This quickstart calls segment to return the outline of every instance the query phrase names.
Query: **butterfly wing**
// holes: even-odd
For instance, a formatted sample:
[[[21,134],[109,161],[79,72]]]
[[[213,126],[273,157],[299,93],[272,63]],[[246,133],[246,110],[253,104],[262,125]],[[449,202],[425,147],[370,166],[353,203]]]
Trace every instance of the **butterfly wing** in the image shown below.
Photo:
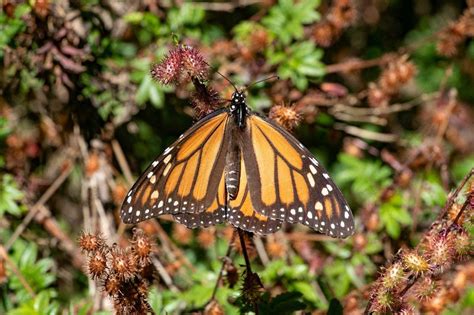
[[[294,137],[288,132],[271,121],[251,113],[247,121],[248,127],[248,140],[242,140],[242,153],[247,173],[254,175],[248,178],[248,186],[252,203],[258,213],[271,219],[291,222],[299,222],[332,237],[346,237],[353,234],[354,228],[353,216],[342,194],[325,170],[310,152]]]
[[[261,235],[273,233],[280,229],[282,225],[282,220],[273,220],[257,211],[254,203],[251,198],[250,186],[251,174],[249,173],[242,155],[240,157],[240,161],[232,161],[234,162],[238,162],[240,167],[238,185],[238,192],[234,199],[230,199],[228,202],[228,211],[227,220],[233,225],[238,228],[240,228],[249,232],[253,232]]]
[[[126,223],[136,223],[162,214],[199,213],[203,212],[214,213],[211,217],[215,220],[214,216],[224,206],[225,202],[223,185],[219,186],[224,176],[225,158],[229,142],[229,136],[226,126],[229,119],[229,113],[225,108],[210,114],[199,121],[174,143],[160,156],[155,160],[139,178],[130,190],[121,208],[121,218]],[[200,220],[190,222],[186,225],[198,224]]]

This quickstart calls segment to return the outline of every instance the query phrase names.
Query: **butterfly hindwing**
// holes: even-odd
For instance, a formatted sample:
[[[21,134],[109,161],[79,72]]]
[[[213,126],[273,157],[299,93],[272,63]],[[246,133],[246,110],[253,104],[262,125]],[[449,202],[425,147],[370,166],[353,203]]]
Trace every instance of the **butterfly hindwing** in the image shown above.
[[[130,190],[122,206],[121,213],[122,220],[126,223],[136,223],[159,215],[166,214],[213,212],[216,207],[220,209],[225,203],[223,190],[219,191],[219,185],[224,173],[225,156],[229,142],[226,126],[229,118],[228,111],[224,109],[215,112],[200,120],[153,162],[139,178]]]
[[[299,222],[321,232],[334,237],[345,237],[353,234],[354,224],[352,214],[342,194],[325,170],[309,151],[295,138],[287,131],[265,118],[253,114],[248,117],[248,140],[242,140],[242,152],[248,173],[254,175],[249,177],[248,184],[251,198],[257,212],[271,219],[286,221],[291,223]]]

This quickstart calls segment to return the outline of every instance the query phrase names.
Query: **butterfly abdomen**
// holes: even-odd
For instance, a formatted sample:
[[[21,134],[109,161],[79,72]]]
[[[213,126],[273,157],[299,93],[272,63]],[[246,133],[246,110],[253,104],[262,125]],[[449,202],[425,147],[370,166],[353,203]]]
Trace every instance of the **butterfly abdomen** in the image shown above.
[[[229,199],[233,200],[237,197],[239,189],[240,169],[241,168],[240,161],[240,149],[237,145],[233,145],[229,151],[226,157],[225,178],[226,189]]]

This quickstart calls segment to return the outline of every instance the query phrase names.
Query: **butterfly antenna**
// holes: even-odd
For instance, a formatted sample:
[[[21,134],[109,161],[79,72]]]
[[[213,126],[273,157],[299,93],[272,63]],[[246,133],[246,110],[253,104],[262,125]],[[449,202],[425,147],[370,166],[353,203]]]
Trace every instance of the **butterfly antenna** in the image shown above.
[[[272,76],[256,81],[248,85],[246,85],[244,91],[248,90],[249,87],[250,89],[250,87],[262,82],[268,81],[273,79],[277,79],[278,81],[279,77],[278,75],[272,75]]]
[[[218,71],[219,70],[214,69],[214,71],[222,77],[228,82],[230,83],[235,90],[236,91],[238,91],[237,87],[234,84],[230,79]],[[204,61],[204,63],[206,63],[212,70],[212,66],[208,63]]]

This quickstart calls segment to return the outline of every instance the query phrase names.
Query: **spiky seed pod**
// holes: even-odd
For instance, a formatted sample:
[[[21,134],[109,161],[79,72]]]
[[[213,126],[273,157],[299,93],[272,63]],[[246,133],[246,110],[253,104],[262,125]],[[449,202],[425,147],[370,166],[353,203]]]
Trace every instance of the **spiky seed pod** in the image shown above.
[[[443,230],[439,233],[435,233],[429,236],[426,241],[427,247],[426,253],[432,269],[434,273],[441,273],[449,266],[452,261],[454,255],[452,237]]]
[[[209,65],[205,62],[203,57],[197,49],[189,46],[182,46],[181,49],[182,60],[183,66],[183,70],[187,71],[187,72],[191,78],[196,79],[202,81],[207,79],[209,72]]]
[[[249,47],[251,51],[255,53],[256,52],[262,51],[269,45],[270,41],[269,35],[266,29],[262,27],[260,27],[250,34],[249,43]]]
[[[106,273],[107,269],[107,257],[106,253],[102,250],[98,250],[94,254],[90,256],[88,263],[88,269],[90,276],[91,274],[92,279],[99,278],[100,278]]]
[[[286,252],[286,248],[284,244],[273,239],[274,240],[269,240],[266,245],[266,248],[269,255],[274,258],[280,258],[284,256]]]
[[[196,113],[196,118],[200,118],[212,112],[218,108],[222,103],[221,99],[218,92],[211,88],[206,86],[198,80],[192,80],[196,90],[193,94],[192,105]]]
[[[163,84],[166,85],[173,83],[176,83],[179,79],[182,69],[183,60],[182,55],[182,47],[176,47],[168,53],[168,54],[160,63],[153,65],[150,73],[153,78]]]
[[[216,237],[215,236],[215,229],[211,228],[206,228],[208,229],[201,229],[198,234],[197,238],[200,245],[204,248],[210,248],[215,242]]]
[[[426,259],[425,258],[414,251],[410,251],[402,254],[402,262],[405,268],[417,275],[423,274],[429,270],[429,265]]]
[[[226,281],[229,287],[232,288],[236,285],[239,280],[239,275],[238,270],[230,259],[227,259],[224,266],[225,276]]]
[[[223,309],[221,305],[219,304],[217,300],[213,299],[207,304],[204,310],[204,315],[221,315],[225,314]]]
[[[317,23],[314,27],[312,33],[312,37],[313,39],[316,43],[317,44],[322,47],[328,47],[333,43],[334,39],[338,37],[339,36],[339,32],[337,28],[331,23],[328,21],[322,21],[324,22]]]
[[[417,315],[419,314],[413,305],[403,304],[405,305],[401,305],[397,311],[392,314],[396,315]]]
[[[394,288],[398,286],[406,280],[406,274],[401,263],[400,262],[396,262],[386,268],[381,280],[381,286],[386,289],[390,289]]]
[[[391,291],[380,289],[379,289],[376,294],[372,303],[371,307],[371,311],[377,313],[384,314],[391,310],[395,309],[395,304],[398,302]]]
[[[138,266],[138,262],[136,257],[131,254],[129,250],[125,250],[114,248],[111,252],[111,270],[115,273],[122,279],[129,279],[133,277],[137,272]]]
[[[329,19],[335,27],[341,29],[346,28],[352,24],[355,19],[356,15],[356,11],[351,0],[338,0],[334,5],[330,13]]]
[[[139,283],[135,284],[137,285],[137,290],[140,295],[144,297],[148,296],[149,285],[148,281],[144,279],[140,279],[139,281],[134,281]]]
[[[244,235],[244,239],[247,252],[250,260],[254,259],[257,255],[255,246],[253,242],[252,235],[251,233],[246,232]],[[243,254],[241,243],[238,237],[235,237],[232,243],[232,246],[236,252],[237,252],[241,255]]]
[[[110,296],[114,296],[119,293],[122,283],[122,282],[116,274],[111,274],[104,280],[103,287],[104,291]]]
[[[82,233],[80,237],[78,242],[81,249],[82,250],[88,252],[92,252],[99,251],[103,249],[105,245],[104,239],[98,234],[84,233]]]
[[[473,242],[472,238],[468,232],[465,229],[461,228],[455,232],[452,237],[453,237],[452,241],[453,245],[453,250],[455,254],[457,259],[462,259],[467,256],[472,255],[474,247],[473,246]]]
[[[446,298],[446,288],[444,287],[440,287],[433,295],[432,297],[424,301],[423,300],[422,306],[422,310],[421,308],[422,313],[436,314],[440,314],[445,308],[446,304],[450,301]]]
[[[293,130],[294,127],[296,127],[301,119],[300,115],[298,114],[293,106],[275,105],[270,110],[269,117],[284,128],[289,131]]]
[[[373,107],[384,107],[388,106],[388,101],[389,103],[390,98],[378,85],[372,82],[369,84],[367,100],[369,105]]]
[[[251,273],[245,272],[243,284],[241,289],[242,295],[245,301],[250,304],[253,305],[259,301],[263,293],[264,289],[263,285],[257,273],[249,272]]]
[[[191,242],[193,234],[192,231],[185,226],[181,224],[175,223],[172,228],[172,236],[175,241],[183,245],[188,244]]]
[[[438,289],[438,284],[430,278],[426,277],[417,283],[414,289],[415,296],[418,300],[422,302],[427,301],[427,300],[432,298],[437,291]]]
[[[408,60],[408,55],[404,55],[394,61],[389,63],[387,67],[382,73],[379,79],[379,86],[385,94],[393,95],[397,93],[403,84],[407,83],[414,76],[416,72],[416,68],[414,64]]]
[[[132,251],[138,259],[140,263],[145,263],[149,261],[151,252],[152,250],[152,246],[149,239],[144,235],[143,231],[139,230],[136,230],[133,237],[132,244]]]

